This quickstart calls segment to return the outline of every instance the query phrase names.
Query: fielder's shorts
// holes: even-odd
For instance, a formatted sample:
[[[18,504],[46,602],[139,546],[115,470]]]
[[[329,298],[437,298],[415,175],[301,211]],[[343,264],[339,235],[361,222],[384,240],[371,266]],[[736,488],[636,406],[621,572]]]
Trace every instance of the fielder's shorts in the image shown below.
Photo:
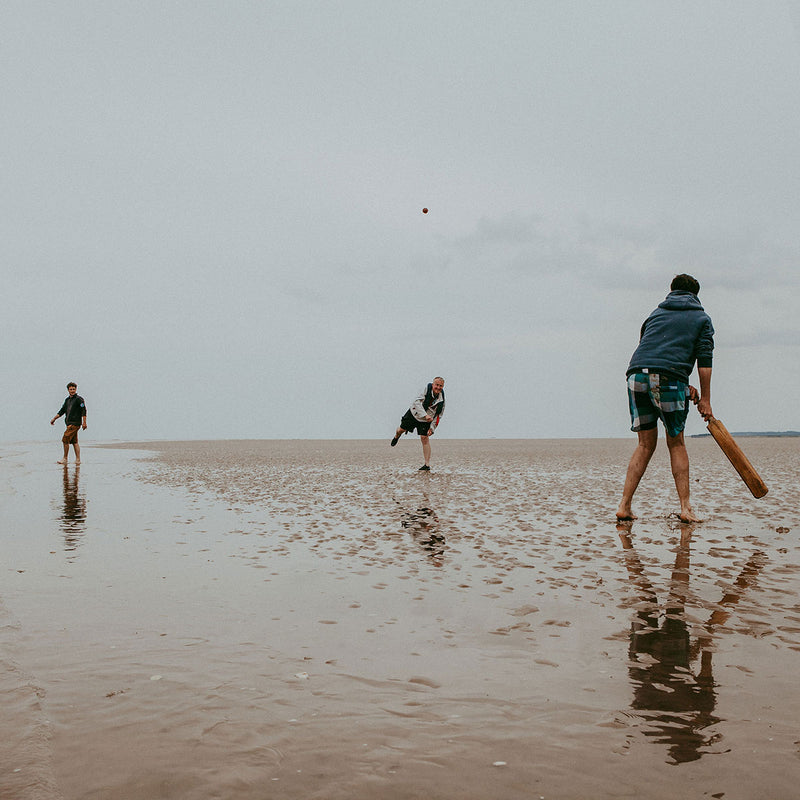
[[[62,442],[66,444],[74,444],[78,442],[78,431],[81,426],[75,425],[68,425],[62,438]]]
[[[415,431],[419,436],[429,435],[430,430],[433,423],[426,421],[420,421],[415,418],[409,409],[401,419],[400,426],[403,430],[410,432]]]
[[[688,384],[655,372],[647,373],[636,372],[629,375],[627,380],[629,405],[632,423],[631,430],[635,432],[656,428],[658,419],[663,422],[669,437],[675,437],[684,430],[689,408]]]

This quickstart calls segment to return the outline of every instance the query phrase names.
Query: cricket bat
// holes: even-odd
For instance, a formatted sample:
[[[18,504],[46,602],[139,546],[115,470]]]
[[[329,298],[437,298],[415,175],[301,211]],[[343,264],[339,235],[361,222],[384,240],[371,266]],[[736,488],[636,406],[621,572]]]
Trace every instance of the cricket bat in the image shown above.
[[[768,488],[757,472],[721,421],[713,418],[708,421],[707,428],[709,432],[715,440],[755,498],[760,498],[767,494]]]

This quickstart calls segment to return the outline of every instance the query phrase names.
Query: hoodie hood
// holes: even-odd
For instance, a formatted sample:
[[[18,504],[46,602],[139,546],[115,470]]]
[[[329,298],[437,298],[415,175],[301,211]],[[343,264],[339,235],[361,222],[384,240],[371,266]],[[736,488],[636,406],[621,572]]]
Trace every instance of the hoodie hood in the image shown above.
[[[696,295],[688,291],[673,291],[668,294],[664,301],[661,302],[658,307],[667,310],[689,310],[704,311],[703,307]]]

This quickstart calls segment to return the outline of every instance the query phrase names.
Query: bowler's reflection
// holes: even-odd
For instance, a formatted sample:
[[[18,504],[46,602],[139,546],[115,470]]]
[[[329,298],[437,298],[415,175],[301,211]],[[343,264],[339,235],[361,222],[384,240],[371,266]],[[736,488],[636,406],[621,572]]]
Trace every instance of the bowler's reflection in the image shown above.
[[[692,641],[684,615],[689,583],[691,526],[684,526],[671,577],[669,592],[662,611],[654,589],[633,546],[629,526],[617,525],[626,555],[626,564],[629,576],[645,605],[636,614],[632,623],[629,653],[629,674],[633,687],[632,707],[651,724],[645,734],[658,743],[667,745],[671,762],[677,764],[700,759],[705,749],[721,737],[707,733],[709,727],[722,720],[713,714],[716,704],[716,692],[712,669],[712,640],[715,627],[724,623],[731,613],[725,608],[736,604],[763,567],[764,553],[756,552],[751,556],[733,585],[733,589],[724,595],[704,627],[705,632]]]
[[[409,530],[416,543],[427,553],[436,566],[442,566],[446,547],[445,538],[441,532],[438,517],[428,505],[419,507],[414,512],[404,511],[401,518],[402,527]]]
[[[65,465],[63,469],[63,509],[59,520],[64,539],[64,547],[70,558],[75,558],[74,554],[83,538],[86,520],[86,503],[84,495],[80,488],[80,468],[77,464],[73,472]]]

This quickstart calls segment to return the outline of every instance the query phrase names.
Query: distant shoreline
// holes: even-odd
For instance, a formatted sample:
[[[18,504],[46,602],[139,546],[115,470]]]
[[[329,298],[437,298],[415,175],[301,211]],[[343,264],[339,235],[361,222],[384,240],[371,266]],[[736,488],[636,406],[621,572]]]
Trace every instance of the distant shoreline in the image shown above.
[[[753,431],[733,432],[730,435],[737,437],[769,437],[773,438],[790,437],[796,437],[800,436],[800,431],[773,431],[757,432]],[[706,433],[702,433],[700,434],[693,434],[688,438],[699,438],[708,437],[712,434]]]

